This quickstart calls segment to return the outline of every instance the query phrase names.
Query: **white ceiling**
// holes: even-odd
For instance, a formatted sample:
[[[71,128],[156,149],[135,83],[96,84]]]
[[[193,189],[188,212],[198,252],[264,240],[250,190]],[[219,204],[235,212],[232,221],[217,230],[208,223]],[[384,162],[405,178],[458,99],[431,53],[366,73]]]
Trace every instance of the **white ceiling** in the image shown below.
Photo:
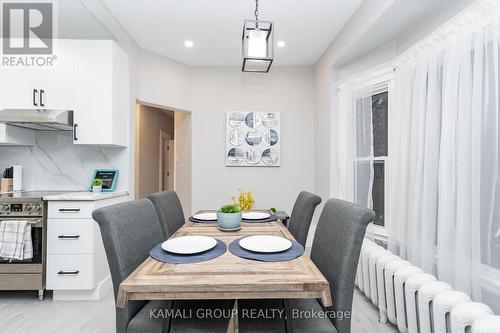
[[[55,7],[58,12],[57,19],[59,38],[106,39],[110,39],[114,36],[98,21],[79,0],[64,0],[62,1],[57,1]]]
[[[255,0],[141,0],[103,0],[112,13],[140,47],[153,52],[189,65],[225,66],[241,64],[241,33],[244,19],[253,19]],[[259,19],[275,21],[275,41],[284,40],[287,45],[283,48],[275,48],[275,65],[313,65],[363,1],[364,0],[259,0]],[[184,40],[193,40],[194,48],[185,48]]]

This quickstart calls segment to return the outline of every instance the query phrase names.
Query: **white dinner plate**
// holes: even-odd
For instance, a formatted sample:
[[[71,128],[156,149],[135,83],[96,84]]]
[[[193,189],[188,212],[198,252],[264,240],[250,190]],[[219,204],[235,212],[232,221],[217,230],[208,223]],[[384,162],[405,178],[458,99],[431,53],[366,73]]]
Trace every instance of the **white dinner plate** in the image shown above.
[[[262,253],[270,253],[281,252],[287,250],[292,246],[292,242],[286,238],[274,236],[266,235],[260,235],[254,236],[246,237],[240,240],[239,245],[243,248],[250,251]]]
[[[183,236],[170,239],[162,243],[162,248],[166,251],[173,253],[180,254],[194,254],[203,252],[211,249],[215,247],[217,243],[215,239],[211,237],[201,236]]]
[[[244,219],[251,220],[258,220],[265,219],[270,217],[270,214],[263,212],[245,212],[242,214],[242,218]]]
[[[199,220],[212,221],[216,221],[217,219],[217,214],[214,212],[208,212],[196,214],[192,217]]]

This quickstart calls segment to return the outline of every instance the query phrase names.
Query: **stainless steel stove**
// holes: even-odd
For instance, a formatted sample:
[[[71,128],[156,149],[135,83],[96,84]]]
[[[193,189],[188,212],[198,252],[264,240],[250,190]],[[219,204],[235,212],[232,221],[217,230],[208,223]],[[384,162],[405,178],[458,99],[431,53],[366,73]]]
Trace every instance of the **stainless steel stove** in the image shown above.
[[[43,301],[45,284],[46,249],[46,234],[47,216],[46,218],[47,204],[43,200],[43,196],[62,192],[32,191],[17,192],[0,194],[0,221],[7,220],[27,220],[31,225],[31,230],[33,246],[33,258],[24,260],[5,260],[0,257],[0,290],[38,290],[39,299]]]

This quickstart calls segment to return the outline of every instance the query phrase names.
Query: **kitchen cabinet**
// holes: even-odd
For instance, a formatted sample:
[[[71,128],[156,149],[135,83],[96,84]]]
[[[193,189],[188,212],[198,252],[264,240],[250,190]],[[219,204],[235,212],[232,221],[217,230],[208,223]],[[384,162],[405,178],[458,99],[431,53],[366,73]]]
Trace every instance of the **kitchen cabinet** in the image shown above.
[[[51,109],[72,110],[74,103],[74,91],[73,87],[74,75],[74,40],[56,39],[54,42],[54,54],[52,57],[51,65],[39,66],[17,66],[13,67],[5,66],[0,67],[0,91],[2,91],[2,98],[0,102],[0,109]]]
[[[55,39],[54,44],[54,52],[52,66],[12,67],[0,66],[0,109],[40,109],[73,110],[75,127],[73,135],[75,144],[89,145],[128,146],[128,130],[130,107],[128,55],[112,40],[83,40]],[[35,135],[32,131],[17,128],[13,130],[11,125],[0,124],[0,145],[33,145]]]
[[[54,196],[53,200],[49,197],[44,199],[48,200],[47,245],[46,289],[53,290],[53,300],[97,300],[111,290],[112,286],[109,268],[98,224],[91,218],[92,210],[128,200],[128,195],[125,191],[120,193],[101,194],[97,196],[90,193],[80,195],[72,198],[65,194]]]
[[[74,144],[80,144],[123,146],[128,146],[128,127],[130,110],[128,56],[115,42],[106,40],[80,40],[75,42],[75,89],[76,93],[75,110],[75,127]]]

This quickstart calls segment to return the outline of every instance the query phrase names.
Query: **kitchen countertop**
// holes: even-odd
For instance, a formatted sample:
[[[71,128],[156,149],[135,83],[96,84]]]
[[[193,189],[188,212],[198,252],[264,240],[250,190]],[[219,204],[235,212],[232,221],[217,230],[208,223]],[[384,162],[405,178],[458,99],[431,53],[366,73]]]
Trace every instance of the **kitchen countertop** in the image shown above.
[[[130,194],[128,191],[117,191],[115,192],[102,192],[98,193],[88,192],[68,192],[44,196],[42,200],[53,201],[94,201],[107,199],[122,196]]]

